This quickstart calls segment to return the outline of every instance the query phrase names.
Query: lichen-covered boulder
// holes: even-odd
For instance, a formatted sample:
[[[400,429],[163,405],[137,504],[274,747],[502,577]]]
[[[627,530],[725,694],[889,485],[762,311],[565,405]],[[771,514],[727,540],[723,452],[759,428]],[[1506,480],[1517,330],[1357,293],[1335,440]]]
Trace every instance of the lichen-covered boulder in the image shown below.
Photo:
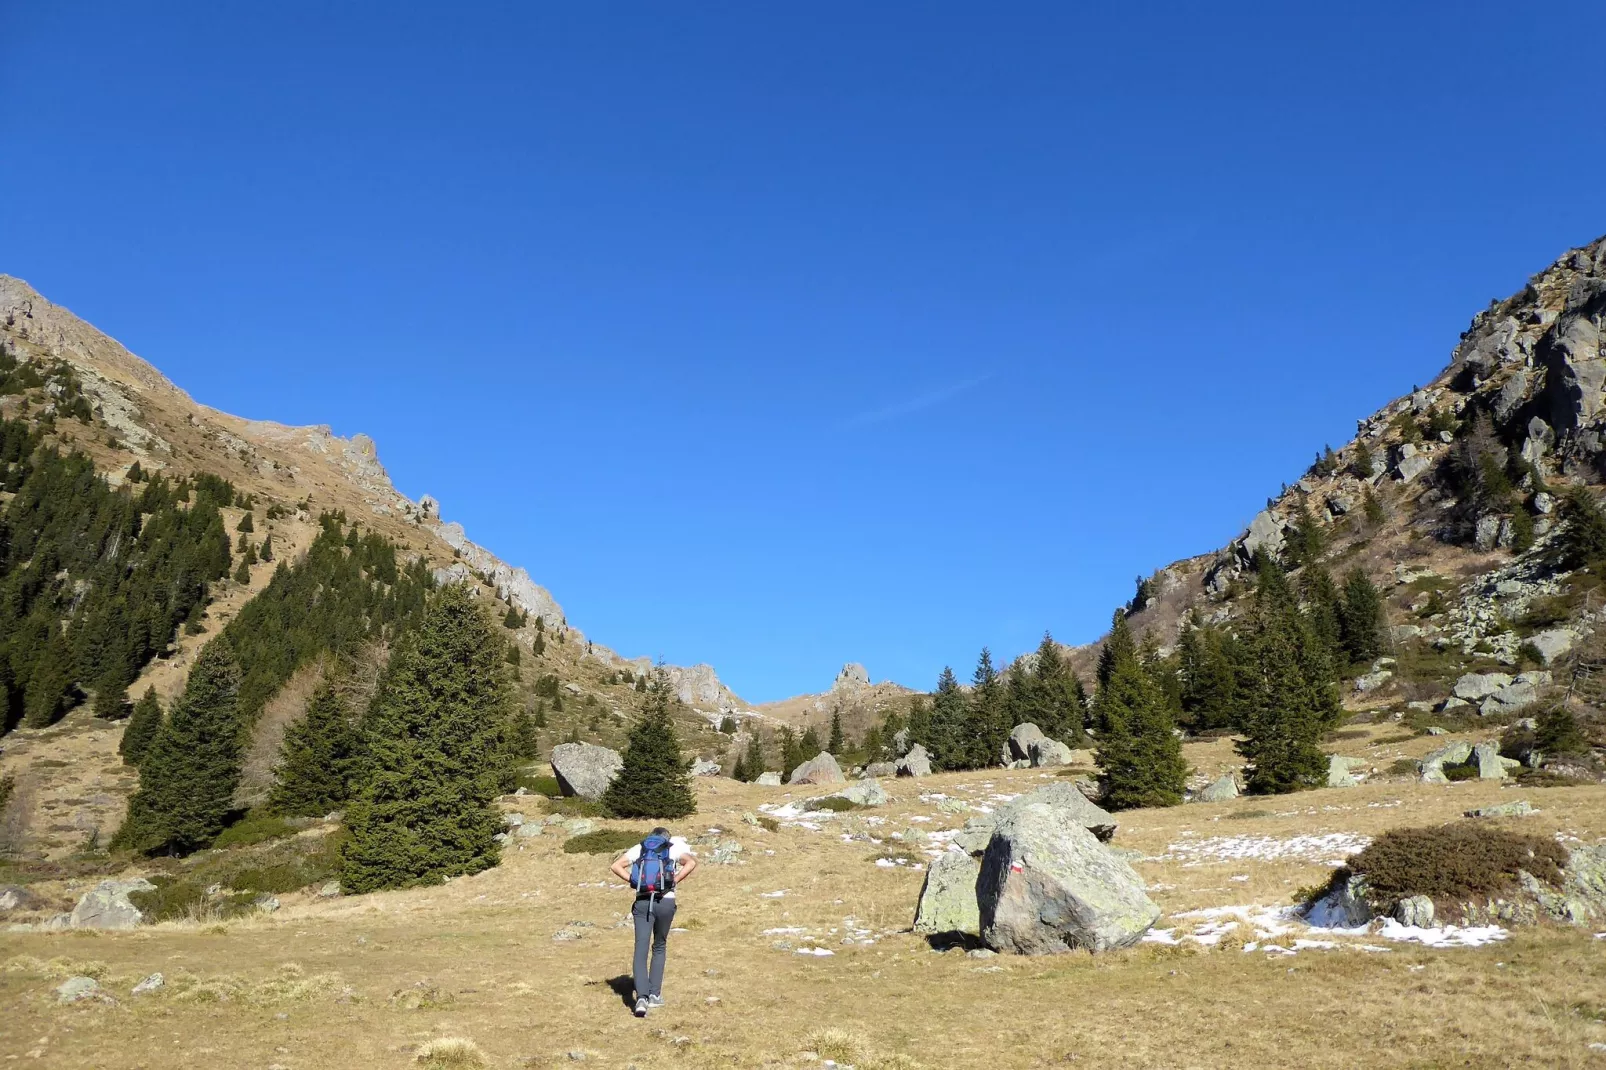
[[[1359,781],[1351,772],[1368,764],[1365,759],[1344,757],[1337,755],[1330,755],[1328,760],[1327,787],[1353,787],[1359,785]]]
[[[861,807],[880,807],[890,801],[890,797],[877,780],[872,778],[858,781],[830,795],[808,800],[803,804],[803,809],[812,811],[831,808],[829,800],[840,799]]]
[[[1449,781],[1443,770],[1444,765],[1460,765],[1470,760],[1473,752],[1473,744],[1463,740],[1451,743],[1430,753],[1420,764],[1420,778],[1425,783],[1448,783]]]
[[[782,786],[782,778],[778,772],[770,771],[766,771],[758,776],[755,783],[762,786]]]
[[[1430,927],[1434,924],[1436,910],[1432,898],[1421,895],[1417,895],[1402,899],[1394,906],[1393,917],[1403,925],[1424,928]]]
[[[1029,750],[1029,760],[1032,768],[1049,768],[1062,767],[1073,763],[1073,751],[1065,743],[1049,738],[1045,738],[1032,743]]]
[[[913,931],[926,935],[963,934],[975,936],[980,935],[980,916],[976,888],[980,867],[970,855],[959,851],[948,851],[930,864],[921,892]]]
[[[1066,814],[1101,841],[1111,840],[1119,825],[1113,816],[1093,802],[1074,784],[1052,783],[1024,794],[1006,804],[998,814],[1001,820],[1003,813],[1015,808],[1037,804],[1047,805]]]
[[[819,755],[799,765],[788,778],[787,783],[797,785],[813,785],[846,783],[846,778],[835,758],[828,752],[822,751]]]
[[[931,775],[932,769],[929,754],[923,746],[917,743],[908,749],[907,753],[896,763],[896,775],[902,777],[910,777],[917,778]]]
[[[128,897],[133,892],[155,891],[155,885],[141,877],[125,881],[111,880],[103,881],[81,897],[68,917],[68,927],[119,930],[135,928],[143,919],[141,911],[131,903]]]
[[[1038,726],[1032,723],[1022,723],[1014,727],[1004,745],[1001,757],[1001,764],[1007,767],[1016,762],[1030,760],[1032,746],[1047,739]]]
[[[1126,862],[1116,857],[1068,811],[1041,801],[1010,805],[1003,811],[984,855],[977,890],[982,939],[991,949],[1027,954],[1045,954],[1081,949],[1097,952],[1134,945],[1162,914],[1145,893],[1143,882]]]
[[[622,758],[618,753],[608,748],[586,743],[564,743],[553,748],[550,762],[562,793],[566,796],[576,796],[593,801],[599,800],[607,790],[622,766]]]
[[[1235,775],[1228,773],[1214,781],[1194,795],[1192,801],[1199,803],[1209,803],[1227,801],[1238,797],[1240,793]]]

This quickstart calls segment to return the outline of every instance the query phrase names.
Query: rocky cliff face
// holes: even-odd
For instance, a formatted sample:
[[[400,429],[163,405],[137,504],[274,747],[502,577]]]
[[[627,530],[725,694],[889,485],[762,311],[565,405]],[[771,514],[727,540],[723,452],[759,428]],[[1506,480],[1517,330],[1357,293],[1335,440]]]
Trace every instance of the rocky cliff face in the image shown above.
[[[1513,664],[1534,631],[1520,624],[1536,601],[1564,597],[1568,578],[1554,574],[1544,550],[1556,524],[1558,495],[1570,483],[1598,483],[1606,473],[1606,237],[1565,254],[1515,295],[1480,312],[1455,346],[1445,369],[1431,382],[1358,422],[1357,436],[1277,496],[1227,548],[1166,566],[1151,577],[1133,623],[1142,631],[1156,630],[1163,647],[1174,641],[1190,610],[1209,620],[1226,620],[1249,581],[1249,563],[1258,549],[1278,556],[1286,551],[1306,517],[1322,531],[1334,568],[1362,567],[1389,593],[1395,639]],[[1480,449],[1512,474],[1514,495],[1495,506],[1468,487],[1465,469]],[[1587,604],[1570,607],[1569,630],[1587,632],[1596,622]],[[1518,532],[1530,523],[1536,541],[1528,547]],[[1091,647],[1077,651],[1084,670]]]

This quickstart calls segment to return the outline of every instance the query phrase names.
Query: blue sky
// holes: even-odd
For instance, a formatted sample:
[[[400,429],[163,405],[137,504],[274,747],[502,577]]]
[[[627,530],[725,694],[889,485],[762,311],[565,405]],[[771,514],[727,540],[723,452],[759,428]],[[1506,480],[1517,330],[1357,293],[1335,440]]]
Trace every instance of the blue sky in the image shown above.
[[[471,535],[550,586],[577,626],[623,653],[709,663],[754,702],[825,687],[844,660],[864,661],[873,677],[929,687],[945,662],[967,673],[983,643],[1005,658],[1032,646],[1045,627],[1067,642],[1096,638],[1138,574],[1225,543],[1324,443],[1348,440],[1357,419],[1437,372],[1473,313],[1606,226],[1606,141],[1594,43],[1606,38],[1606,5],[1558,2],[1534,19],[1506,4],[1118,5],[932,3],[463,5],[9,4],[0,9],[0,270],[21,276],[144,355],[201,401],[238,414],[372,434],[399,489],[434,494]]]

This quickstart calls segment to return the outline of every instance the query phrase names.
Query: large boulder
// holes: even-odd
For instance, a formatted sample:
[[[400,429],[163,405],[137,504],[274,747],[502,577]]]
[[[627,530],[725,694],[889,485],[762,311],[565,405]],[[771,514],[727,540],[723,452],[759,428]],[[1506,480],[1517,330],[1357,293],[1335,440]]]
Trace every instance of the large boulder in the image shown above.
[[[884,805],[890,801],[890,797],[877,780],[872,778],[854,782],[841,790],[826,796],[810,799],[804,802],[803,809],[812,811],[832,808],[830,800],[843,800],[861,807],[876,807]]]
[[[1579,639],[1579,633],[1571,628],[1556,628],[1537,633],[1528,640],[1538,653],[1543,664],[1548,665],[1572,649]]]
[[[1525,672],[1514,678],[1511,682],[1484,697],[1479,706],[1479,713],[1484,716],[1510,715],[1538,702],[1540,688],[1550,685],[1552,677],[1549,672]]]
[[[16,910],[29,910],[38,909],[43,906],[43,901],[27,888],[13,885],[0,886],[0,914]]]
[[[1209,803],[1227,801],[1238,797],[1240,793],[1235,774],[1228,773],[1214,781],[1194,795],[1191,801],[1199,803]]]
[[[1358,785],[1359,781],[1353,774],[1353,770],[1364,767],[1368,764],[1365,759],[1351,758],[1335,755],[1329,755],[1327,782],[1327,787],[1353,787]]]
[[[888,762],[872,762],[864,768],[859,775],[863,779],[898,776],[898,763]]]
[[[1506,779],[1510,772],[1521,768],[1521,762],[1500,756],[1498,744],[1493,741],[1485,741],[1477,744],[1473,750],[1473,759],[1477,762],[1480,779]]]
[[[914,932],[929,935],[958,934],[980,936],[980,913],[977,898],[977,879],[981,868],[970,855],[959,851],[946,851],[929,866],[921,892],[914,927]]]
[[[606,791],[622,766],[622,758],[618,753],[606,747],[583,743],[564,743],[553,748],[550,762],[561,791],[566,796],[576,796],[593,801],[599,800]]]
[[[68,916],[67,925],[72,928],[85,928],[119,930],[135,928],[143,919],[143,914],[128,899],[129,893],[154,891],[157,887],[142,877],[129,880],[108,880],[100,882],[96,887],[82,896]]]
[[[801,785],[815,785],[845,783],[846,778],[835,758],[828,751],[822,753],[796,767],[787,779],[788,784]]]
[[[691,776],[703,777],[720,775],[721,767],[719,763],[711,760],[699,758],[693,762],[689,770]]]
[[[1460,765],[1469,761],[1473,753],[1473,745],[1465,740],[1453,742],[1432,752],[1422,760],[1419,766],[1421,780],[1426,783],[1448,783],[1449,781],[1443,770],[1444,765]]]
[[[1045,738],[1033,743],[1030,748],[1029,759],[1032,768],[1050,768],[1067,766],[1073,763],[1073,751],[1065,743],[1049,738]]]
[[[1002,807],[997,816],[1000,821],[1010,810],[1033,805],[1046,805],[1067,816],[1101,841],[1106,842],[1117,832],[1118,823],[1113,816],[1088,798],[1076,785],[1064,783],[1054,783],[1040,787],[1013,800]]]
[[[1478,703],[1513,683],[1513,677],[1503,673],[1470,673],[1462,676],[1457,680],[1453,690],[1454,696],[1471,703]]]
[[[781,786],[783,782],[779,773],[774,771],[767,771],[760,774],[756,779],[755,783],[762,786]]]
[[[1077,950],[1102,951],[1134,945],[1162,914],[1145,893],[1143,882],[1127,863],[1114,855],[1065,810],[1041,801],[1011,805],[1003,812],[984,855],[977,890],[982,939],[992,949],[1033,955]]]
[[[1018,761],[1030,761],[1032,745],[1048,739],[1034,723],[1022,723],[1013,728],[1004,746],[1001,764],[1009,766]]]
[[[907,752],[896,764],[895,771],[897,776],[904,777],[923,777],[931,775],[932,769],[929,754],[923,746],[917,743],[910,747]]]

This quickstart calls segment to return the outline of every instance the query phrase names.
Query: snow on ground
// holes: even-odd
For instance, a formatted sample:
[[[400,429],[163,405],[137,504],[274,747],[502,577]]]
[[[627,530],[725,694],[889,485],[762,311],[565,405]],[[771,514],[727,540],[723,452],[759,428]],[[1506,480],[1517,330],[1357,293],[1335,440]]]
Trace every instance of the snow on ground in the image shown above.
[[[1244,835],[1189,839],[1168,845],[1160,860],[1181,860],[1187,868],[1211,863],[1252,859],[1260,861],[1316,861],[1335,866],[1341,865],[1346,857],[1363,849],[1371,842],[1369,837],[1351,833],[1335,832],[1315,835],[1302,835],[1283,839],[1267,836]],[[1184,836],[1190,837],[1198,835],[1185,831]]]
[[[1153,928],[1142,937],[1145,943],[1176,945],[1186,940],[1208,946],[1216,946],[1225,935],[1242,926],[1253,939],[1243,945],[1246,952],[1260,950],[1270,954],[1291,954],[1301,950],[1327,950],[1345,948],[1370,952],[1385,952],[1390,949],[1371,944],[1356,943],[1348,939],[1368,935],[1388,941],[1416,943],[1430,948],[1476,947],[1506,939],[1509,932],[1497,926],[1442,926],[1428,928],[1404,925],[1392,919],[1383,919],[1379,928],[1372,925],[1345,927],[1310,924],[1299,916],[1297,907],[1288,906],[1238,905],[1187,911],[1173,916],[1175,921],[1192,924],[1189,932],[1181,932],[1183,924],[1169,929]],[[1293,935],[1293,942],[1271,942]]]

